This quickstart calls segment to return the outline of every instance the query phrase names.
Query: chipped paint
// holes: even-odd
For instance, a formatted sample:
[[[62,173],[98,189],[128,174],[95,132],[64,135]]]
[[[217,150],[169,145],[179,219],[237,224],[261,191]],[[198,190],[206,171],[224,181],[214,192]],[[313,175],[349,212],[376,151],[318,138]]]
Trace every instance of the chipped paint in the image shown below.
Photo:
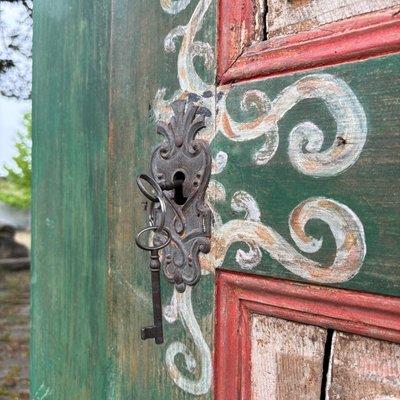
[[[212,265],[216,268],[222,266],[227,250],[233,243],[240,242],[246,243],[250,249],[247,253],[240,249],[236,252],[236,261],[242,269],[254,269],[261,261],[261,248],[267,252],[285,268],[296,275],[308,280],[320,283],[332,283],[345,282],[357,274],[362,265],[366,252],[365,234],[361,221],[350,208],[336,201],[322,197],[309,199],[303,202],[293,210],[289,218],[289,225],[291,237],[302,252],[314,253],[320,249],[323,239],[316,239],[307,235],[304,228],[308,221],[315,219],[323,221],[329,226],[336,243],[336,255],[334,260],[329,266],[310,259],[304,256],[272,228],[260,222],[255,200],[247,193],[245,197],[243,192],[233,195],[241,197],[241,209],[246,211],[245,219],[231,220],[213,231],[211,252],[203,257],[207,265]],[[256,214],[258,218],[250,218]]]
[[[343,80],[328,74],[309,74],[282,90],[273,101],[261,90],[249,90],[244,93],[240,105],[243,112],[258,109],[257,118],[247,122],[237,122],[230,115],[225,103],[231,90],[225,87],[216,104],[215,85],[204,81],[197,73],[193,63],[194,57],[202,57],[206,68],[212,68],[214,63],[214,51],[208,43],[195,41],[195,37],[201,28],[204,17],[213,0],[199,0],[188,23],[176,27],[169,32],[164,41],[165,52],[176,52],[176,38],[182,38],[177,60],[177,73],[180,89],[169,99],[165,100],[166,88],[159,88],[153,103],[155,120],[168,120],[171,115],[171,102],[189,97],[209,112],[206,118],[206,127],[201,134],[201,138],[211,143],[219,132],[232,141],[244,142],[263,137],[264,143],[253,156],[254,165],[265,166],[274,157],[279,145],[279,135],[278,122],[297,104],[305,99],[317,98],[323,101],[337,124],[336,135],[330,147],[323,151],[324,134],[315,124],[306,121],[294,127],[289,136],[288,156],[293,167],[301,173],[317,178],[333,176],[343,173],[357,161],[363,149],[367,135],[367,124],[364,110],[353,91]],[[311,281],[322,283],[335,283],[347,281],[357,274],[362,265],[366,252],[365,238],[363,226],[356,214],[347,206],[332,199],[318,197],[305,200],[292,211],[289,218],[290,234],[299,251],[272,228],[261,222],[261,212],[255,199],[248,193],[240,191],[233,195],[230,207],[237,212],[244,212],[244,218],[232,220],[224,223],[214,204],[218,202],[226,202],[225,188],[219,181],[211,180],[208,188],[207,201],[213,214],[214,221],[211,253],[200,256],[203,275],[210,273],[222,265],[229,247],[236,242],[246,243],[249,250],[237,249],[235,260],[243,270],[252,270],[260,264],[262,257],[262,250],[266,251],[285,268],[298,276]],[[164,319],[171,324],[180,320],[185,330],[192,336],[200,363],[184,343],[174,342],[167,347],[166,364],[171,378],[182,390],[195,395],[207,393],[211,387],[212,368],[210,348],[205,341],[193,311],[190,286],[183,295],[174,292],[170,304],[164,308]],[[320,249],[323,239],[310,237],[305,231],[305,224],[312,219],[319,219],[328,224],[336,244],[335,258],[330,265],[324,265],[308,258],[299,252],[314,253]],[[177,14],[188,6],[190,0],[161,0],[161,6],[168,14]],[[229,161],[228,153],[218,152],[212,164],[212,173],[216,175],[223,172]],[[186,369],[198,377],[191,379],[181,372],[175,363],[175,358],[179,353],[184,357]],[[344,145],[336,145],[341,138]]]
[[[195,395],[199,395],[207,393],[211,387],[212,375],[211,353],[208,345],[205,341],[193,311],[191,291],[192,289],[189,285],[183,293],[174,292],[174,297],[175,301],[173,307],[177,309],[177,314],[191,336],[198,352],[201,364],[199,368],[201,372],[199,378],[195,380],[189,379],[180,372],[175,362],[175,358],[179,353],[184,357],[186,368],[193,373],[197,367],[197,363],[195,357],[186,345],[180,342],[175,341],[168,346],[166,354],[166,365],[171,377],[175,384],[185,391]]]
[[[212,174],[218,174],[223,171],[227,164],[228,159],[228,155],[224,152],[223,151],[219,151],[216,156],[215,159],[212,160]]]
[[[185,9],[189,4],[191,0],[179,0],[181,1],[173,0],[160,0],[160,2],[162,9],[166,12],[170,14],[176,14]]]
[[[337,0],[333,1],[321,0],[290,0],[286,1],[278,0],[268,0],[268,9],[267,22],[269,26],[269,33],[271,38],[289,35],[307,31],[329,24],[347,19],[398,5],[398,0]],[[326,29],[331,28],[327,25]]]
[[[327,334],[325,329],[310,325],[303,324],[263,315],[253,314],[250,321],[251,363],[251,400],[278,399],[291,399],[296,393],[296,400],[319,400],[321,390],[323,373],[321,373],[324,355],[324,348]]]
[[[50,395],[52,391],[51,390],[48,386],[43,383],[41,383],[41,384],[35,393],[33,394],[32,399],[33,400],[45,400]]]
[[[240,104],[242,111],[249,111],[250,107],[256,108],[259,112],[257,117],[253,120],[248,122],[237,122],[230,117],[226,104],[227,94],[223,97],[218,106],[217,127],[228,139],[238,142],[249,141],[263,136],[265,140],[263,146],[254,154],[253,158],[255,165],[265,165],[274,157],[279,145],[279,138],[278,123],[285,115],[291,109],[302,100],[315,98],[323,101],[337,124],[336,136],[328,150],[321,151],[324,141],[324,134],[317,126],[310,122],[304,122],[294,127],[290,133],[288,153],[290,161],[294,167],[301,173],[315,177],[326,177],[339,175],[352,166],[358,159],[363,149],[367,135],[367,123],[364,110],[354,93],[344,81],[329,74],[313,74],[304,77],[281,91],[274,101],[270,100],[266,93],[259,90],[250,90],[245,92]],[[339,138],[345,141],[346,145],[341,146],[337,145]]]

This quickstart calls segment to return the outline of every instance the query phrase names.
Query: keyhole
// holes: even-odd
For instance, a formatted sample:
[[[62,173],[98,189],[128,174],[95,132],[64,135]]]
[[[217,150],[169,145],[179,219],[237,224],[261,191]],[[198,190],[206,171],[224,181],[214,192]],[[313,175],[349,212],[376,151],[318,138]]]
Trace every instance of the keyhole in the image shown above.
[[[176,172],[173,178],[174,188],[175,189],[174,194],[174,200],[176,204],[181,205],[185,204],[185,203],[187,199],[183,194],[183,183],[185,179],[185,176],[183,172],[179,171],[177,172]]]

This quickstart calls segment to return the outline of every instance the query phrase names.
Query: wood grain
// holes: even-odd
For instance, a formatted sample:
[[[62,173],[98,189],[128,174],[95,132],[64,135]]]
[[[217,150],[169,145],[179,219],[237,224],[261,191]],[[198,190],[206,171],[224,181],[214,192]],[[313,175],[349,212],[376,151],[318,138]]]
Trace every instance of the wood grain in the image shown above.
[[[379,400],[400,398],[400,345],[372,339],[341,332],[335,332],[331,352],[330,370],[328,375],[327,400],[348,399]]]
[[[214,381],[215,399],[220,400],[247,400],[251,398],[252,387],[251,382],[251,315],[258,314],[323,328],[350,332],[400,343],[400,299],[396,298],[302,284],[286,281],[220,270],[216,272],[215,337],[214,366]],[[347,398],[353,400],[352,396]]]
[[[179,86],[176,74],[177,54],[165,54],[163,41],[170,30],[189,21],[195,6],[194,2],[174,18],[162,12],[158,3],[145,0],[86,1],[38,0],[35,4],[33,115],[34,154],[32,311],[32,399],[61,399],[190,399],[194,397],[173,384],[165,366],[165,351],[174,341],[181,341],[197,356],[193,340],[179,321],[165,324],[165,345],[157,347],[151,342],[141,342],[139,334],[140,327],[151,323],[150,283],[147,255],[135,249],[134,235],[146,222],[143,200],[134,184],[136,174],[149,171],[149,153],[158,140],[152,110],[155,93],[163,87],[170,96]],[[285,291],[292,287],[292,296],[286,296],[273,284],[268,286],[273,301],[267,310],[274,317],[290,317],[304,323],[317,322],[325,327],[337,327],[390,340],[399,340],[398,303],[393,297],[347,294],[343,291],[290,283],[281,285]],[[382,184],[398,183],[396,142],[397,129],[393,131],[398,113],[396,78],[397,58],[390,58],[375,66],[345,66],[339,71],[368,101],[374,136],[373,147],[363,165],[373,164],[375,169],[362,179],[375,182],[370,191],[381,192],[382,167],[391,170]],[[399,234],[392,229],[387,231],[391,239],[375,252],[371,275],[355,287],[394,294],[398,288],[392,276],[394,253],[390,251]],[[204,276],[195,290],[195,314],[208,345],[212,346],[214,280],[212,274]],[[370,223],[371,243],[377,238],[383,220],[390,227],[397,226],[392,217],[397,206],[397,193],[390,192],[385,200],[367,204],[365,214],[377,224]],[[273,174],[267,178],[242,168],[242,181],[228,175],[229,190],[235,190],[246,182],[253,187],[265,188],[268,178],[291,187],[292,178],[280,180]],[[235,319],[233,329],[218,333],[221,347],[230,344],[228,354],[240,361],[238,323]],[[246,318],[247,303],[239,304],[231,292],[218,312]],[[211,8],[198,39],[202,36],[213,46],[215,34],[215,10]],[[252,292],[251,303],[254,311],[261,312],[254,300],[266,294],[241,277],[244,285]],[[200,372],[189,372],[182,356],[177,356],[175,362],[185,376],[195,380]],[[356,203],[360,192],[351,180],[345,186],[339,181],[336,186],[354,194]],[[172,293],[171,286],[163,282],[163,306],[169,305]],[[196,56],[196,70],[203,76],[208,74]],[[279,91],[287,82],[272,81],[272,88]],[[300,182],[295,188],[300,191],[315,190]],[[374,92],[380,79],[385,82],[385,90]],[[297,115],[316,107],[308,103]],[[231,374],[215,381],[219,388]],[[195,398],[213,399],[213,392]],[[241,391],[240,380],[236,379],[233,388]],[[316,297],[322,304],[315,315]],[[388,48],[392,52],[397,43],[394,39]],[[239,368],[236,361],[228,368]],[[281,198],[275,198],[275,203],[282,204]],[[231,151],[232,159],[239,154]],[[374,159],[374,149],[380,150]],[[211,73],[208,81],[215,81]],[[248,366],[244,361],[240,368]],[[235,397],[219,397],[224,400]]]
[[[218,78],[220,83],[227,83],[266,76],[272,76],[301,70],[353,61],[357,61],[381,55],[397,53],[400,48],[400,16],[398,6],[387,9],[360,15],[344,20],[336,21],[314,29],[300,32],[290,35],[275,37],[262,41],[257,41],[260,36],[254,22],[259,10],[258,1],[254,0],[242,0],[233,6],[230,0],[221,0],[219,4],[218,45]]]
[[[398,212],[400,205],[399,189],[400,163],[398,155],[400,147],[399,122],[400,106],[398,101],[399,93],[399,75],[400,55],[393,55],[385,57],[311,71],[218,87],[227,93],[226,110],[235,122],[249,125],[258,119],[275,117],[267,111],[259,111],[256,106],[244,111],[242,101],[246,93],[261,93],[276,102],[285,90],[306,76],[321,76],[325,74],[342,80],[351,89],[366,115],[367,125],[366,142],[357,161],[345,172],[334,176],[319,178],[305,175],[294,168],[290,161],[289,149],[291,132],[299,123],[311,122],[320,128],[323,133],[325,150],[335,142],[338,123],[326,107],[327,103],[320,98],[302,100],[295,105],[278,121],[279,145],[274,157],[264,165],[257,165],[254,159],[256,152],[264,142],[264,136],[245,142],[233,141],[221,133],[212,144],[214,155],[223,150],[230,158],[223,172],[216,179],[226,187],[226,201],[216,205],[224,223],[236,219],[241,220],[245,218],[243,213],[233,211],[230,202],[236,192],[244,191],[253,197],[260,211],[262,224],[272,228],[287,240],[291,239],[288,218],[297,205],[309,198],[321,196],[339,201],[351,209],[358,217],[364,227],[366,247],[366,256],[358,273],[350,279],[337,284],[341,287],[396,296],[400,296],[400,271],[399,267],[400,249],[397,244],[400,240],[400,231],[393,228],[400,225],[400,216]],[[316,238],[324,238],[324,249],[308,257],[321,262],[333,259],[337,248],[330,228],[325,229],[314,220],[309,222],[307,230]],[[252,273],[297,280],[298,276],[289,272],[267,251],[263,251],[261,263],[250,269]],[[237,260],[237,250],[247,251],[245,244],[233,243],[221,267],[245,271]]]
[[[146,0],[90,1],[38,0],[35,4],[34,75],[33,102],[34,158],[33,229],[32,320],[31,399],[36,400],[61,399],[81,400],[136,399],[189,399],[194,397],[175,385],[165,366],[165,351],[172,342],[181,341],[192,350],[200,368],[210,368],[199,362],[195,346],[179,320],[170,324],[165,322],[165,344],[160,346],[140,340],[140,328],[152,322],[151,291],[148,254],[137,249],[134,240],[135,233],[147,224],[144,199],[136,188],[135,177],[140,173],[149,173],[152,147],[161,140],[156,132],[152,104],[158,89],[165,88],[169,95],[179,88],[176,72],[177,54],[164,53],[164,38],[172,28],[188,23],[195,6],[194,2],[174,18],[163,12],[159,2]],[[213,275],[205,276],[195,290],[195,312],[203,333],[211,347],[212,320]],[[202,32],[206,42],[213,44],[215,27],[215,12],[211,7]],[[163,306],[169,305],[172,294],[172,285],[162,282]],[[198,368],[193,375],[178,354],[175,361],[184,374],[195,381]],[[200,60],[195,66],[203,76],[206,69]],[[213,399],[210,391],[197,399]]]
[[[177,78],[177,53],[167,53],[164,48],[164,40],[167,34],[178,25],[186,25],[198,3],[194,2],[174,17],[162,11],[159,1],[137,0],[120,0],[112,2],[111,66],[109,160],[109,259],[108,282],[109,297],[108,310],[109,363],[111,399],[163,400],[168,399],[212,399],[212,391],[200,396],[194,396],[182,390],[173,382],[166,365],[166,351],[173,342],[182,342],[193,354],[197,364],[191,373],[180,353],[174,360],[177,365],[175,375],[181,373],[189,379],[195,381],[203,370],[211,366],[202,364],[193,339],[179,318],[174,322],[169,323],[164,319],[164,344],[156,345],[153,340],[141,341],[139,329],[152,323],[151,284],[149,265],[149,254],[135,246],[135,234],[148,224],[145,208],[145,199],[136,185],[135,178],[141,173],[149,173],[151,167],[150,158],[154,148],[162,140],[156,132],[153,104],[157,90],[165,88],[169,96],[180,87]],[[212,347],[212,321],[213,275],[203,276],[193,292],[195,314],[208,345]],[[210,7],[202,29],[197,36],[198,40],[213,44],[215,25],[215,10]],[[163,309],[170,304],[173,291],[170,283],[161,278]],[[206,75],[206,69],[200,60],[197,66],[200,76]]]
[[[107,197],[109,76],[110,0],[89,1],[40,0],[35,2],[33,58],[33,175],[32,232],[33,236],[31,369],[31,400],[63,399],[107,399],[107,356],[106,352],[107,328]]]
[[[285,35],[295,34],[317,28],[326,24],[350,18],[359,15],[388,8],[393,6],[400,5],[399,0],[312,0],[267,0],[268,10],[266,21],[268,32],[268,39]]]
[[[319,400],[320,396],[324,353],[327,331],[318,327],[293,322],[257,314],[253,314],[251,321],[251,380],[252,400],[263,400],[267,398],[277,400]]]

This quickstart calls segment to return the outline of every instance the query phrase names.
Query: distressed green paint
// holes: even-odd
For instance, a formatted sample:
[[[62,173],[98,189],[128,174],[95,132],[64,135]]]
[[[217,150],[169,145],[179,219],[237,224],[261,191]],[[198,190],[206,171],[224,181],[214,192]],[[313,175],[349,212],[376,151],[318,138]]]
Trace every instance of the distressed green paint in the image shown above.
[[[107,337],[107,222],[108,100],[110,13],[108,0],[85,1],[73,0],[35,0],[34,23],[33,133],[33,236],[31,374],[31,396],[32,400],[65,399],[106,399],[107,367],[106,341]]]
[[[110,378],[109,399],[212,399],[211,393],[195,397],[179,388],[173,382],[167,370],[165,360],[167,348],[175,341],[181,341],[194,353],[198,366],[192,373],[188,371],[181,356],[175,357],[179,370],[190,379],[198,379],[201,368],[206,367],[199,364],[199,358],[191,336],[185,330],[180,320],[170,324],[164,319],[164,345],[157,346],[152,339],[144,342],[140,338],[140,328],[153,323],[151,299],[151,283],[149,269],[149,254],[137,248],[134,242],[135,233],[148,224],[143,202],[146,200],[137,188],[135,178],[140,173],[149,173],[152,150],[162,139],[156,132],[152,106],[158,89],[166,88],[167,98],[180,88],[178,80],[177,59],[181,38],[176,39],[176,53],[165,53],[163,40],[174,27],[188,23],[198,2],[193,0],[185,10],[176,15],[167,14],[162,9],[159,1],[137,0],[119,0],[113,2],[113,24],[112,29],[110,134],[109,251],[110,260],[109,285],[109,364]],[[194,311],[204,335],[210,346],[212,336],[213,274],[203,278],[193,292]],[[215,13],[211,7],[207,13],[203,28],[197,35],[196,40],[203,40],[214,45]],[[172,285],[162,280],[162,299],[164,307],[171,301]],[[205,79],[212,79],[199,59],[196,65],[200,75]]]
[[[51,1],[39,0],[35,3],[34,84],[34,188],[33,205],[34,247],[32,283],[32,399],[189,399],[194,397],[181,390],[172,381],[165,367],[165,350],[175,340],[183,341],[198,356],[192,341],[179,320],[170,325],[165,322],[165,344],[157,347],[153,341],[143,342],[140,338],[140,327],[152,323],[150,276],[148,269],[149,256],[135,247],[133,234],[147,223],[141,197],[135,185],[135,175],[150,170],[149,160],[152,148],[160,139],[156,133],[152,105],[157,90],[164,86],[168,97],[179,89],[177,74],[177,54],[165,54],[163,40],[172,28],[189,20],[197,3],[191,4],[176,17],[163,12],[158,2],[120,0],[116,1]],[[210,346],[212,334],[213,275],[207,275],[193,291],[195,315]],[[204,27],[204,39],[213,45],[216,13],[210,8]],[[197,379],[199,369],[189,373],[182,359],[177,358],[177,366],[188,378]],[[203,78],[212,81],[214,72],[207,71],[200,60],[196,60],[196,68]],[[172,294],[172,286],[163,282],[163,304],[168,304]],[[209,393],[195,398],[211,399],[213,394]]]
[[[254,197],[261,209],[261,221],[274,229],[296,248],[290,237],[288,219],[290,212],[300,203],[309,197],[322,196],[336,200],[350,207],[358,216],[364,226],[367,249],[366,257],[359,273],[349,281],[335,286],[398,296],[400,295],[400,248],[398,244],[400,240],[400,187],[399,183],[400,169],[399,155],[400,147],[400,132],[398,119],[400,114],[399,93],[400,78],[399,74],[400,56],[396,55],[356,63],[327,68],[235,85],[230,88],[227,104],[228,112],[239,121],[250,120],[256,116],[256,110],[245,112],[240,110],[240,99],[245,90],[256,89],[263,91],[273,100],[282,90],[302,77],[312,73],[328,73],[345,81],[354,92],[364,109],[367,117],[368,127],[367,141],[358,161],[344,173],[334,177],[316,178],[303,175],[292,166],[288,158],[288,134],[294,126],[301,122],[312,121],[324,132],[326,149],[335,139],[336,123],[321,100],[311,99],[302,101],[287,113],[279,123],[280,144],[277,153],[266,166],[254,166],[252,156],[262,143],[262,138],[247,142],[233,143],[219,133],[212,145],[214,154],[223,149],[229,156],[228,164],[224,171],[214,177],[225,186],[227,193],[227,202],[216,206],[221,211],[224,222],[243,217],[232,211],[229,205],[233,194],[242,189]],[[318,253],[306,256],[318,261],[333,260],[336,249],[332,235],[327,225],[315,221],[308,224],[306,230],[316,238],[324,237],[324,245]],[[297,280],[302,280],[287,270],[263,251],[262,262],[251,273]],[[235,261],[235,255],[238,248],[246,249],[246,245],[235,244],[231,247],[222,268],[241,270]]]
[[[152,106],[157,89],[165,88],[168,98],[179,89],[177,62],[180,39],[176,39],[177,53],[164,52],[164,39],[170,30],[189,21],[198,2],[193,2],[181,13],[173,15],[163,12],[158,1],[139,0],[63,1],[36,0],[35,4],[34,83],[34,185],[33,208],[34,245],[32,283],[32,399],[41,399],[212,399],[212,392],[197,397],[181,390],[173,383],[165,365],[166,350],[175,340],[186,344],[199,362],[199,355],[191,337],[178,320],[171,324],[164,321],[165,343],[158,347],[151,341],[142,342],[139,333],[141,327],[152,323],[151,293],[148,255],[136,248],[133,235],[147,223],[141,193],[136,189],[135,178],[140,172],[149,172],[151,151],[160,140],[156,133]],[[288,112],[279,124],[281,142],[277,154],[267,166],[253,166],[251,157],[261,140],[235,144],[218,134],[212,144],[213,153],[223,149],[230,157],[225,171],[213,177],[225,185],[229,201],[235,191],[246,190],[256,198],[262,213],[262,222],[272,227],[289,241],[288,215],[297,204],[311,196],[323,196],[335,199],[349,206],[363,222],[367,241],[367,255],[360,273],[341,287],[399,295],[399,275],[396,262],[399,257],[399,186],[398,72],[400,55],[318,70],[338,76],[348,83],[365,109],[368,120],[368,139],[361,157],[353,167],[338,177],[314,179],[297,173],[287,159],[287,134],[294,125],[305,120],[311,120],[333,139],[336,124],[319,100],[306,100]],[[208,345],[212,348],[214,274],[204,275],[192,292],[194,312]],[[238,120],[251,119],[252,114],[239,112],[239,98],[245,89],[254,88],[266,91],[272,100],[284,88],[307,73],[300,73],[233,86],[228,97],[228,109]],[[332,258],[335,250],[330,230],[322,224],[310,223],[307,231],[325,239],[324,248],[314,256],[316,260]],[[264,253],[262,263],[250,272],[295,280],[299,279]],[[215,45],[215,6],[213,2],[195,39]],[[175,359],[179,370],[189,379],[198,380],[202,364],[189,373],[181,356]],[[198,57],[194,62],[199,75],[208,82],[214,81],[214,73],[206,70]],[[225,223],[239,216],[231,211],[228,203],[217,205]],[[234,257],[238,244],[229,250],[223,267],[237,269]],[[162,281],[163,306],[170,302],[173,287]]]

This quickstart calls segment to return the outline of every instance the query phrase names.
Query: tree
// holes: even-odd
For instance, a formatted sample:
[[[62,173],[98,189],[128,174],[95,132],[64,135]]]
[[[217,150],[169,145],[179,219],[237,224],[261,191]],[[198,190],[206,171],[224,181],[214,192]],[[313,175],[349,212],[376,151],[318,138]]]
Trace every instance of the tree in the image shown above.
[[[0,95],[7,97],[12,97],[20,99],[29,99],[31,96],[32,34],[32,8],[33,4],[32,0],[0,0]]]
[[[26,129],[26,133],[18,133],[18,139],[15,146],[18,154],[13,159],[15,165],[14,167],[4,166],[8,174],[0,189],[0,201],[13,206],[24,209],[28,209],[30,207],[31,197],[31,147],[32,129],[31,112],[24,114],[24,125]]]

